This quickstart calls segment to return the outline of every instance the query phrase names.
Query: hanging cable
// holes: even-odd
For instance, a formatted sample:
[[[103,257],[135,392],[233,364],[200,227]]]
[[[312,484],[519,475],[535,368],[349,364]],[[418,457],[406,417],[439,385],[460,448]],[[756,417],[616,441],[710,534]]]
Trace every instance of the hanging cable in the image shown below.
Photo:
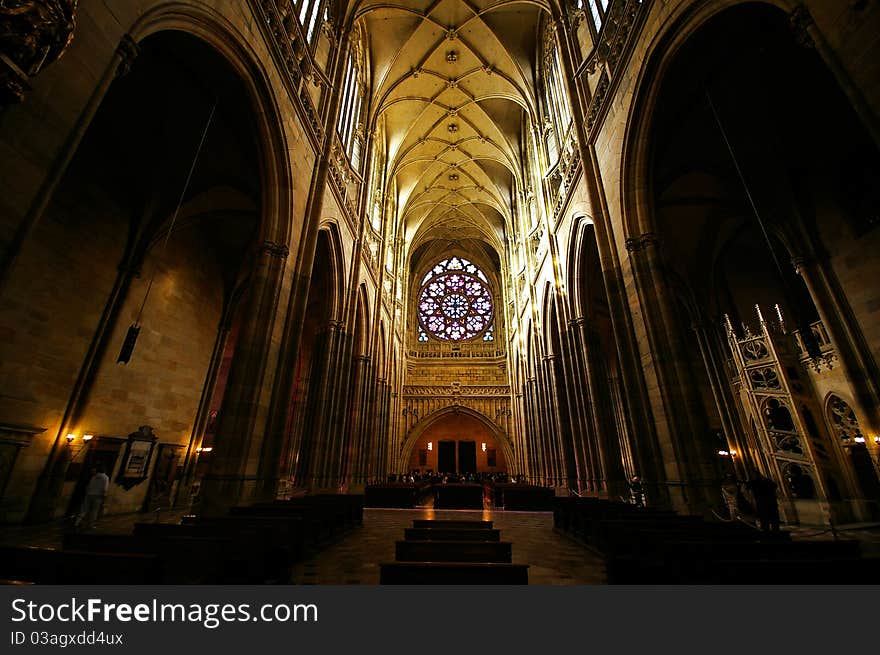
[[[803,316],[803,310],[788,282],[787,276],[779,260],[771,239],[737,158],[731,142],[722,122],[709,90],[705,87],[705,94],[712,114],[730,156],[751,208],[754,214],[774,263],[779,274],[785,296],[792,302],[795,313],[795,322],[798,327],[802,341],[810,356],[815,359],[821,356],[820,350],[812,332],[812,328]]]
[[[178,200],[159,252],[164,253],[175,225],[177,218],[190,184],[209,129],[216,111],[217,101],[215,100],[202,132],[201,137]],[[140,331],[140,323],[147,301],[152,289],[158,264],[154,267],[137,314],[134,321],[128,330],[118,358],[116,363],[127,363],[130,359]]]

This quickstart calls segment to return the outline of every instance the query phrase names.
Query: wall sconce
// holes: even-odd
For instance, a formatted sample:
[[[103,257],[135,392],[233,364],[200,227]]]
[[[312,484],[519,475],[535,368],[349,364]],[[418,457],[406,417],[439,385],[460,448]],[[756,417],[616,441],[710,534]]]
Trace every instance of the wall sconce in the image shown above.
[[[863,436],[858,436],[854,438],[854,442],[862,444],[865,443],[865,437]]]
[[[721,456],[729,456],[730,454],[731,453],[726,450],[719,450],[717,454]]]
[[[427,449],[428,451],[432,451],[433,449],[433,443],[434,442],[430,441],[427,444]]]
[[[201,447],[201,446],[196,449],[197,454],[198,453],[208,453],[212,452],[213,448],[211,447]]]
[[[874,436],[873,440],[875,444],[880,445],[880,436]]]
[[[68,445],[71,449],[71,459],[75,459],[79,454],[88,444],[93,438],[93,434],[83,434],[81,445],[77,448],[74,447],[74,443],[76,439],[76,434],[71,432],[65,436]]]
[[[481,445],[482,452],[486,452],[487,448],[487,446],[485,442],[482,442]]]

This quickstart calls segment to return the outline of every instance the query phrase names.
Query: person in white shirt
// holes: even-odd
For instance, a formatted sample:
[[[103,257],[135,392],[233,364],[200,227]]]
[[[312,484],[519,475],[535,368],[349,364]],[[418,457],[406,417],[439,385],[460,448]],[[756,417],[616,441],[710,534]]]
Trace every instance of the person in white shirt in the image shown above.
[[[86,494],[81,513],[80,521],[86,529],[94,528],[98,517],[104,502],[109,485],[109,477],[104,472],[100,466],[91,470],[92,476],[86,489]]]

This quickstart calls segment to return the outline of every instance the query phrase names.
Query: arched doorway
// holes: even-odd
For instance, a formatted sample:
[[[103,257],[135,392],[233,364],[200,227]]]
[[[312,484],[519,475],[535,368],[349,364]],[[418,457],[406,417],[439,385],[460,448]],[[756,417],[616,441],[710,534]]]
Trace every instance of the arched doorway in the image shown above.
[[[467,475],[472,473],[476,477],[484,477],[496,474],[507,474],[510,455],[509,441],[492,422],[478,412],[464,407],[452,407],[436,412],[416,425],[407,440],[398,464],[401,473],[416,471],[421,473]]]
[[[876,237],[870,214],[861,209],[876,193],[877,183],[846,185],[839,174],[857,160],[868,177],[876,178],[880,156],[877,147],[817,51],[799,43],[786,14],[768,3],[743,3],[714,14],[695,29],[677,24],[646,64],[643,90],[634,108],[629,155],[632,196],[627,199],[629,231],[646,246],[633,250],[653,348],[677,354],[672,358],[656,356],[666,406],[681,407],[680,416],[672,416],[673,445],[697,460],[688,475],[719,469],[707,434],[720,424],[724,440],[719,453],[736,446],[742,475],[751,476],[755,469],[769,469],[797,508],[790,516],[821,520],[818,508],[798,500],[827,497],[840,469],[824,429],[810,430],[821,407],[813,388],[854,383],[854,392],[874,412],[877,398],[870,390],[876,365],[860,343],[862,326],[856,322],[862,290],[842,258],[859,242],[861,247]],[[790,431],[768,424],[763,409],[772,392],[789,396],[782,404],[793,418]],[[832,354],[853,370],[848,381],[835,380],[821,368]],[[767,372],[740,350],[747,345],[756,352],[767,345]],[[733,353],[743,387],[733,387],[724,366]],[[781,381],[774,391],[765,386],[772,367]],[[790,341],[800,355],[789,357],[783,342]],[[639,183],[635,172],[647,171],[649,184]],[[798,478],[797,493],[787,482]],[[855,265],[868,275],[870,265]]]
[[[108,513],[133,511],[147,504],[169,506],[195,468],[195,449],[208,429],[211,412],[218,413],[226,384],[223,359],[231,360],[237,343],[239,309],[249,302],[250,281],[265,212],[264,177],[269,169],[261,139],[264,116],[258,115],[249,86],[228,59],[200,38],[178,29],[155,32],[138,43],[138,57],[111,84],[43,214],[32,239],[24,244],[8,286],[10,297],[21,297],[21,307],[40,307],[45,328],[29,330],[43,345],[28,350],[52,358],[55,382],[41,391],[40,406],[46,408],[42,423],[60,427],[31,506],[30,519],[41,520],[78,504],[72,495],[94,461],[104,462],[113,483],[106,507]],[[133,349],[124,353],[122,348],[132,324],[139,329]],[[73,435],[74,448],[64,449],[66,433]],[[143,444],[137,434],[154,434]],[[93,438],[78,446],[85,433]]]

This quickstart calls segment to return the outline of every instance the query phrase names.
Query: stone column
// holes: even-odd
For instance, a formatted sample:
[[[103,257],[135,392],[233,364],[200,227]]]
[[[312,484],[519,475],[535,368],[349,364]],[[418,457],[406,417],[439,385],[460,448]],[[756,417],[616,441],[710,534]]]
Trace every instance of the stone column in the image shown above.
[[[880,432],[880,371],[860,330],[826,256],[812,258],[794,257],[792,263],[806,285],[823,324],[829,335],[846,373],[846,377],[852,388],[863,414],[867,420],[866,430],[875,434]]]
[[[525,426],[528,457],[524,454],[524,473],[535,480],[544,478],[543,459],[543,451],[539,448],[540,438],[539,419],[535,393],[536,381],[533,377],[524,382],[523,401],[525,420]]]
[[[607,389],[607,376],[602,373],[609,365],[605,359],[599,335],[590,327],[584,319],[578,319],[576,324],[583,346],[583,356],[587,383],[590,395],[593,400],[592,413],[595,445],[591,453],[601,471],[600,485],[593,491],[606,492],[614,497],[623,493],[626,482],[623,470],[618,436],[613,413],[611,413],[612,403],[611,395]]]
[[[337,378],[343,346],[342,324],[337,321],[331,321],[323,336],[324,347],[317,362],[317,368],[313,368],[317,375],[313,374],[308,411],[305,421],[306,429],[310,429],[313,433],[308,461],[307,485],[310,490],[323,492],[335,490],[338,474],[337,461],[334,457],[334,446],[338,447],[336,436],[335,421],[340,416],[334,415],[336,408],[335,401],[340,391]]]
[[[596,478],[594,467],[595,460],[591,456],[590,450],[595,440],[591,420],[593,400],[585,378],[582,353],[577,343],[577,335],[568,327],[561,336],[562,352],[561,364],[564,372],[570,430],[578,472],[576,491],[580,492],[589,489],[592,480]]]
[[[565,37],[561,42],[560,59],[572,106],[573,129],[581,159],[584,180],[593,216],[598,250],[602,264],[602,272],[617,349],[621,375],[632,425],[636,426],[633,435],[638,445],[639,474],[645,481],[653,504],[665,506],[670,504],[666,482],[666,468],[660,464],[664,457],[660,443],[661,439],[654,415],[639,344],[635,336],[634,319],[630,308],[633,301],[629,296],[623,276],[621,261],[615,247],[615,237],[611,223],[608,203],[604,193],[595,148],[586,132],[586,108],[590,100],[590,92],[583,80],[577,76],[572,58],[572,50],[577,48],[577,38],[566,21],[557,16]]]
[[[715,343],[706,327],[705,323],[698,322],[691,325],[709,378],[711,388],[722,424],[722,428],[728,444],[736,444],[738,449],[742,452],[740,444],[744,430],[739,420],[739,415],[731,397],[729,376],[724,362],[720,357]]]
[[[227,306],[227,313],[221,321],[219,326],[212,353],[190,438],[184,457],[182,468],[183,472],[180,482],[176,488],[172,505],[177,506],[181,498],[185,499],[190,497],[198,458],[198,453],[197,449],[201,446],[215,389],[216,383],[230,331],[231,310]]]
[[[244,312],[237,344],[219,416],[211,467],[203,480],[201,507],[204,514],[222,514],[230,507],[246,501],[274,499],[277,483],[277,463],[274,469],[263,463],[263,430],[268,408],[263,406],[268,360],[288,250],[286,245],[267,241],[262,244],[252,277],[250,294]],[[258,471],[275,470],[273,476],[261,478]]]

